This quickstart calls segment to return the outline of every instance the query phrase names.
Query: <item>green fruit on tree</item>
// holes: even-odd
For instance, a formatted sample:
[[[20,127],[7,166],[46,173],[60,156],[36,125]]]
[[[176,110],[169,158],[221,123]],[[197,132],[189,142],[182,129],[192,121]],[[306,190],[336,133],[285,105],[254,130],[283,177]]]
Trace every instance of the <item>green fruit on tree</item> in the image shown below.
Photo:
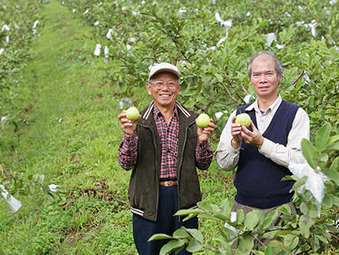
[[[236,116],[235,123],[237,123],[243,126],[248,127],[249,127],[251,123],[251,119],[249,115],[246,113],[241,113]]]
[[[210,120],[209,116],[207,114],[203,113],[201,114],[197,117],[196,122],[197,126],[201,128],[205,128],[209,126]]]
[[[130,120],[135,121],[139,119],[139,114],[140,116],[139,110],[135,107],[134,106],[129,108],[126,111],[126,117]]]

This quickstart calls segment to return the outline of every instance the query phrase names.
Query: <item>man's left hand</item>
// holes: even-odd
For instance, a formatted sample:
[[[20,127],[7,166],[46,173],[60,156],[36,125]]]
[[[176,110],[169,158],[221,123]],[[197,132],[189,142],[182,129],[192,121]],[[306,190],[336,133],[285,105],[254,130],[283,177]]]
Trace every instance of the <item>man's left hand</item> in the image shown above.
[[[246,127],[242,126],[241,135],[242,138],[244,139],[245,143],[250,144],[259,148],[260,149],[264,141],[264,137],[262,135],[258,130],[253,123],[254,122],[251,122],[252,132],[248,129]]]
[[[210,122],[208,127],[204,128],[197,128],[197,133],[199,141],[202,142],[206,141],[212,136],[213,132],[216,127],[216,125],[214,124],[212,119],[210,119]]]

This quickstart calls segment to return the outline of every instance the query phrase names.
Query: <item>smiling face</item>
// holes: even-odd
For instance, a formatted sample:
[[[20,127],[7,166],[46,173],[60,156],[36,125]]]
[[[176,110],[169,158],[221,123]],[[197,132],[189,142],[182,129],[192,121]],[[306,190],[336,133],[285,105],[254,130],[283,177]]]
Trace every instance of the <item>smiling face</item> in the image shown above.
[[[261,98],[271,100],[275,99],[278,95],[278,86],[281,80],[282,74],[279,78],[275,67],[275,62],[272,56],[267,54],[263,54],[258,56],[253,60],[252,65],[251,79],[251,83],[258,97]]]
[[[166,72],[162,72],[153,76],[151,82],[147,83],[146,86],[149,95],[151,95],[154,101],[158,108],[173,109],[176,99],[179,94],[180,90],[180,85],[178,82],[178,77],[171,73]],[[164,85],[160,87],[158,87],[154,84],[162,82]],[[175,87],[167,85],[173,83],[178,83],[178,85],[174,86]]]

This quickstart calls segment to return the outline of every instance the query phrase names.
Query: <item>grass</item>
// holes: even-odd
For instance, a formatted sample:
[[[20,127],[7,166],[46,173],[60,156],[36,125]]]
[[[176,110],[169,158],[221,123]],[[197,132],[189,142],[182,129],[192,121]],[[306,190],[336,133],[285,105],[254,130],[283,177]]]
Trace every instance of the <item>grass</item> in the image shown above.
[[[17,213],[11,214],[2,199],[0,206],[0,237],[2,241],[0,245],[0,254],[137,254],[132,238],[131,217],[127,203],[127,192],[129,173],[122,170],[117,161],[117,150],[122,134],[117,117],[120,111],[118,97],[120,88],[103,78],[107,68],[114,68],[114,62],[106,66],[102,60],[92,56],[96,43],[93,39],[91,28],[84,25],[83,21],[74,18],[70,11],[55,1],[43,5],[40,14],[42,18],[40,36],[32,45],[33,61],[23,70],[23,79],[18,87],[13,90],[14,94],[13,104],[20,120],[18,131],[13,133],[14,128],[10,126],[0,145],[2,163],[6,169],[23,173],[24,179],[35,174],[45,175],[44,183],[60,185],[59,189],[64,192],[61,200],[52,199],[44,194],[39,188],[33,187],[28,195],[14,194],[24,204]],[[229,174],[220,171],[214,161],[209,172],[200,172],[201,184],[205,200],[215,204],[227,197],[233,197],[234,191],[230,184]],[[131,88],[131,94],[139,109],[148,104],[150,100],[145,89]],[[208,238],[216,227],[206,222],[201,221],[201,228]]]
[[[91,55],[96,43],[91,40],[91,29],[84,26],[80,20],[73,19],[71,13],[55,1],[44,5],[41,11],[44,23],[40,38],[34,43],[32,51],[34,59],[24,71],[20,86],[14,91],[16,96],[13,103],[20,111],[20,119],[26,120],[20,124],[18,133],[9,132],[2,142],[1,149],[4,164],[11,170],[24,172],[26,176],[33,174],[45,175],[45,182],[60,185],[62,190],[66,191],[68,187],[76,187],[80,190],[96,187],[99,179],[107,178],[116,196],[126,200],[125,192],[128,180],[117,164],[117,148],[121,135],[118,122],[114,120],[120,110],[118,102],[114,95],[115,91],[103,78],[106,66]],[[129,222],[130,214],[125,204],[118,210],[116,205],[95,199],[78,197],[69,202],[68,211],[59,208],[60,201],[50,201],[37,189],[33,195],[17,197],[23,202],[23,207],[15,214],[1,214],[2,229],[0,250],[5,254],[83,254],[84,249],[90,254],[101,254],[110,247],[121,247],[129,254],[133,254],[132,237],[125,234],[131,232]],[[99,245],[104,238],[108,240],[105,246]],[[123,236],[126,241],[117,243]],[[2,210],[6,210],[2,204]],[[120,226],[118,232],[116,226]]]

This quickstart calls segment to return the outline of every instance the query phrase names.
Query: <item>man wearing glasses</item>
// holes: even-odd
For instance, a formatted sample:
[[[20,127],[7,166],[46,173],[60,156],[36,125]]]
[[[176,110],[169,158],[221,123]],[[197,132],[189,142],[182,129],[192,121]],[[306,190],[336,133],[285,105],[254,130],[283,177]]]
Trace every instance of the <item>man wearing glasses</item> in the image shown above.
[[[184,222],[178,217],[173,215],[180,209],[186,209],[195,207],[197,202],[201,200],[200,186],[196,168],[203,170],[209,168],[213,155],[209,140],[215,128],[213,121],[205,128],[198,128],[194,122],[198,114],[186,108],[176,101],[180,91],[180,73],[177,67],[168,63],[161,63],[151,67],[146,88],[153,101],[141,113],[138,121],[127,120],[125,110],[118,116],[124,134],[119,149],[119,163],[125,170],[132,170],[128,194],[133,216],[133,236],[139,254],[144,255],[159,254],[161,248],[168,240],[163,240],[148,242],[149,238],[154,234],[161,233],[172,235],[174,231],[182,226],[189,228],[198,228],[198,219],[194,218]],[[179,254],[190,254],[183,249]]]

